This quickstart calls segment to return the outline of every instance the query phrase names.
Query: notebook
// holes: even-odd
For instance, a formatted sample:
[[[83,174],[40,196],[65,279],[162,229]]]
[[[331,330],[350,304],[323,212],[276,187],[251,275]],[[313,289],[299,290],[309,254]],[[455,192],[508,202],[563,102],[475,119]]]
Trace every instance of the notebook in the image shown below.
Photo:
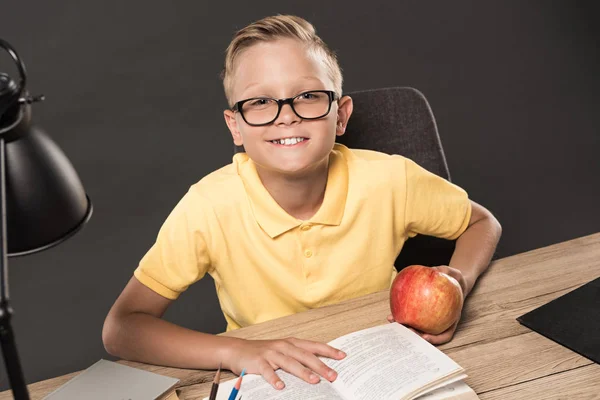
[[[174,387],[180,380],[147,371],[134,368],[114,362],[101,359],[59,388],[44,398],[44,400],[104,400],[108,399],[123,400],[178,400]]]
[[[600,364],[600,277],[544,305],[517,318],[521,324],[562,345],[599,364]]]

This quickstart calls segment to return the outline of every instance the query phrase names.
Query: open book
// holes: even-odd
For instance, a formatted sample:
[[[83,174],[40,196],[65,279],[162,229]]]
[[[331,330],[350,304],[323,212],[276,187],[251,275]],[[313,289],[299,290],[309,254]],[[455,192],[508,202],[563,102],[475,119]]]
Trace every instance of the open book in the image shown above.
[[[335,339],[327,344],[344,351],[347,355],[342,361],[321,357],[322,361],[338,373],[337,379],[333,383],[323,379],[317,384],[311,384],[281,370],[275,371],[287,386],[281,390],[276,390],[259,375],[244,375],[238,398],[243,395],[243,400],[391,400],[409,399],[430,400],[449,399],[464,400],[479,399],[474,391],[462,381],[466,376],[464,369],[438,349],[407,328],[397,323],[383,325],[358,331]],[[220,383],[217,400],[227,400],[236,379]]]

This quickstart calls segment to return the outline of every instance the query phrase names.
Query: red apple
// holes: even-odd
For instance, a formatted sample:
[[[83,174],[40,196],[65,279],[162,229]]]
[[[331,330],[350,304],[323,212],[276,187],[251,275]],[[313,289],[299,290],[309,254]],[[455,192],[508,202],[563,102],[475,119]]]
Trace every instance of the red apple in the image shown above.
[[[426,333],[435,334],[441,333],[447,329],[459,318],[463,304],[463,294],[460,285],[456,279],[435,269],[419,265],[411,265],[401,270],[394,279],[390,291],[390,304],[391,312],[396,322],[410,326]]]

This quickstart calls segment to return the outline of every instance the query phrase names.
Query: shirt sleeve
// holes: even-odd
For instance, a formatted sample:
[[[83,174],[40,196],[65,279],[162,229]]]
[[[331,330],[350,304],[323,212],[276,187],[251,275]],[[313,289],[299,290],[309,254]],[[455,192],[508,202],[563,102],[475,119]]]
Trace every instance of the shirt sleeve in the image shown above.
[[[459,237],[467,228],[471,215],[471,203],[465,190],[439,176],[432,173],[421,167],[411,160],[406,158],[405,164],[406,182],[405,227],[408,236],[412,237],[417,234],[421,234],[454,240]]]
[[[134,272],[134,276],[143,284],[160,295],[169,299],[175,299],[192,284],[202,278],[210,268],[210,257],[205,239],[208,226],[206,215],[207,207],[201,196],[191,188],[184,196],[170,213],[159,231],[156,241],[141,260],[137,268]]]

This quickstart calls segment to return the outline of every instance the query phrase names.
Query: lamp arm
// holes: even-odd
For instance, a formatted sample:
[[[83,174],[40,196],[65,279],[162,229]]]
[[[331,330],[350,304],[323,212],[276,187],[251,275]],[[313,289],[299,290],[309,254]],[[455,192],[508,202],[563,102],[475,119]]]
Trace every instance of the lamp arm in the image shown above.
[[[26,70],[24,64],[18,55],[16,51],[9,43],[4,40],[0,38],[0,48],[2,48],[8,52],[16,63],[20,76],[19,88],[18,93],[21,94],[26,86],[27,78]]]
[[[10,305],[9,298],[8,271],[7,232],[6,209],[6,165],[5,161],[6,149],[6,144],[4,138],[0,137],[0,342],[7,372],[13,394],[15,400],[28,400],[30,399],[17,351],[15,340],[11,324],[11,319],[13,311]]]

